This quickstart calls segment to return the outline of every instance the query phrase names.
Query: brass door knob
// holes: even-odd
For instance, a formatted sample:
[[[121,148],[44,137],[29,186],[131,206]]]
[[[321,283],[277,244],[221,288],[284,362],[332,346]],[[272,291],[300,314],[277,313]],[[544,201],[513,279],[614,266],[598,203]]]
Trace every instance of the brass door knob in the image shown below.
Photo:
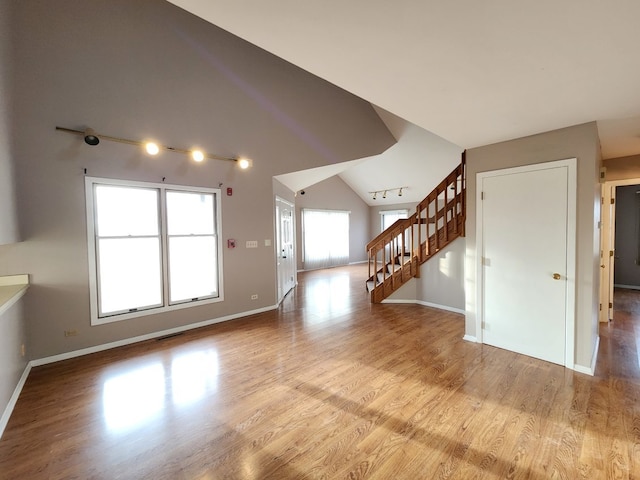
[[[560,280],[561,279],[561,275],[558,273],[554,273],[553,275],[553,279],[558,280]]]

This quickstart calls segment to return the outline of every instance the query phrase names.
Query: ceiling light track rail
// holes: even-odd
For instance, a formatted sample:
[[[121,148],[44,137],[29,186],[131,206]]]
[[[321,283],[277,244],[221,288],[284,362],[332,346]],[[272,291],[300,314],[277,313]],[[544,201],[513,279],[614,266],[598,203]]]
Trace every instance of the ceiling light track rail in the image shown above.
[[[398,196],[402,196],[403,194],[403,190],[405,190],[409,188],[408,186],[402,186],[400,187],[393,187],[375,191],[372,191],[368,192],[372,197],[373,200],[376,200],[379,194],[381,194],[383,199],[386,199],[388,193],[392,192],[397,190],[397,194]]]
[[[191,150],[158,144],[150,141],[140,141],[106,135],[96,133],[93,129],[88,128],[83,131],[57,126],[56,130],[75,135],[82,136],[87,144],[93,146],[97,145],[103,140],[141,147],[145,149],[150,155],[156,155],[160,150],[164,150],[180,154],[184,154],[190,156],[194,161],[199,162],[207,159],[236,162],[242,169],[246,169],[250,167],[252,163],[250,159],[229,157],[203,152],[197,149]]]

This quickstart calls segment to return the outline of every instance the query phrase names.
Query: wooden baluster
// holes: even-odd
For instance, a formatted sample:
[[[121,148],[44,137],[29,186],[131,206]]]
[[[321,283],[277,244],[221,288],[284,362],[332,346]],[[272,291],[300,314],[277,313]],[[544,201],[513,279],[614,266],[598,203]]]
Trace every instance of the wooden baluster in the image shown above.
[[[418,253],[417,258],[418,256],[418,261],[421,265],[423,256],[422,255],[422,246],[421,248],[422,242],[421,238],[422,236],[422,230],[421,226],[422,218],[422,203],[419,203],[417,207],[417,213],[416,211],[417,216],[418,230]],[[427,242],[428,244],[428,239]]]
[[[425,255],[428,257],[430,254],[431,247],[430,244],[430,234],[431,226],[429,216],[429,211],[430,213],[432,199],[428,198],[426,206],[425,217],[425,241],[426,246],[425,251]],[[427,259],[423,258],[422,257],[421,261],[423,262]]]
[[[445,246],[448,242],[448,207],[449,209],[448,202],[448,186],[449,184],[447,180],[444,189],[444,204],[443,213],[444,217],[443,220],[444,236]]]
[[[438,199],[440,191],[436,190],[435,201],[435,211],[434,215],[435,219],[435,252],[439,251],[440,247],[438,225]]]
[[[387,262],[388,264],[387,258],[388,242],[384,244],[383,253],[382,269],[383,273],[383,283],[386,279],[387,273]]]
[[[373,272],[374,290],[377,286],[377,257],[378,253],[376,247],[374,247],[374,267]]]
[[[411,258],[412,264],[412,272],[417,273],[413,271],[413,260],[415,249],[415,245],[416,241],[415,232],[416,225],[417,225],[418,231],[419,233],[419,231],[420,225],[418,216],[417,215],[412,225],[412,229],[411,242],[412,254]],[[421,250],[420,243],[418,243],[418,253],[417,257],[418,263],[421,256]]]
[[[454,182],[454,201],[453,205],[454,209],[453,213],[454,217],[454,230],[457,235],[459,233],[458,228],[458,200],[459,202],[458,193],[458,178],[459,172],[456,172],[456,174]]]
[[[463,215],[462,220],[462,232],[459,233],[464,236],[465,230],[465,226],[467,215],[467,151],[465,150],[462,154],[462,163],[460,166],[460,176],[462,179],[462,187],[461,192],[462,198],[460,212]]]

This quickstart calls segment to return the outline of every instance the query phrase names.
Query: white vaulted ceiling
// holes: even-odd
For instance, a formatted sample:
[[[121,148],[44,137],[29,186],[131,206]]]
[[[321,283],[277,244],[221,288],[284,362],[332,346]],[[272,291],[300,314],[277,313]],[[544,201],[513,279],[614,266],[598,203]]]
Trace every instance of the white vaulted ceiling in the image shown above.
[[[603,157],[608,158],[640,153],[640,29],[636,26],[640,15],[640,2],[636,0],[541,0],[526,2],[507,0],[461,0],[453,1],[419,0],[351,0],[347,1],[251,0],[169,0],[175,4],[232,33],[462,148],[480,146],[592,121],[598,121]]]

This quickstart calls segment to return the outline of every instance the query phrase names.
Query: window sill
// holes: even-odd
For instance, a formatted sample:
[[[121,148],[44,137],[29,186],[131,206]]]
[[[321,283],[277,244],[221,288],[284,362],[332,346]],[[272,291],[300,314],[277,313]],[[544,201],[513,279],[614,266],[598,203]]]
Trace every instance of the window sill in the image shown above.
[[[92,326],[96,326],[135,318],[145,316],[164,313],[182,309],[196,307],[224,301],[224,296],[221,290],[219,296],[194,302],[187,302],[166,306],[144,309],[129,313],[116,314],[111,316],[97,317],[96,311],[92,311],[91,324]]]
[[[27,274],[22,275],[0,276],[0,315],[3,314],[25,294],[29,284],[29,275]]]

